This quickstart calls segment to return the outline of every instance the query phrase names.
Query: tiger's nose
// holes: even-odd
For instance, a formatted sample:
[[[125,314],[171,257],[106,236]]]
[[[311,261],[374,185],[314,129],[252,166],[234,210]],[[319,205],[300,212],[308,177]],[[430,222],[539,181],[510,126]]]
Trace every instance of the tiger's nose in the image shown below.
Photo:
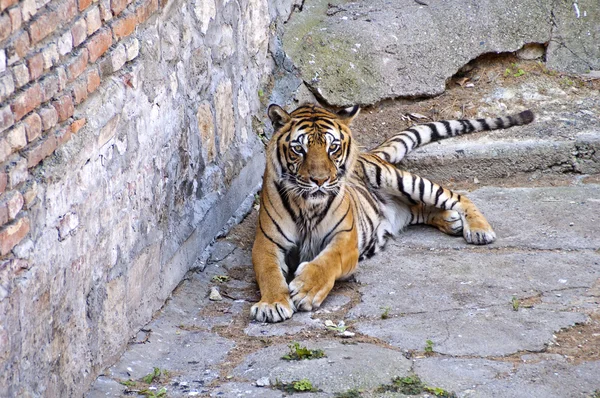
[[[319,188],[329,180],[329,177],[310,177],[310,180],[315,183]]]

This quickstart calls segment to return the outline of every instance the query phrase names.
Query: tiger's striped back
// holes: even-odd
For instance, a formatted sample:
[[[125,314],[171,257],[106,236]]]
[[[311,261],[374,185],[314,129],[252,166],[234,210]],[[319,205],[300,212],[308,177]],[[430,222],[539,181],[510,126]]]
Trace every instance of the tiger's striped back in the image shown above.
[[[369,152],[391,163],[396,164],[400,162],[408,153],[416,148],[432,142],[447,138],[475,132],[509,128],[515,126],[527,124],[533,121],[534,117],[533,113],[529,109],[518,114],[494,118],[470,119],[442,121],[434,122],[415,126],[394,135],[380,145]]]

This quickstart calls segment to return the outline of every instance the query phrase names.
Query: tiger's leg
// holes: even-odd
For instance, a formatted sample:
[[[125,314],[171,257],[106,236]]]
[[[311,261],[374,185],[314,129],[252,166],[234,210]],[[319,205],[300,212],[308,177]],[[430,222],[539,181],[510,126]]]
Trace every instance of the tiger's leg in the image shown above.
[[[496,238],[495,232],[479,210],[467,197],[457,194],[426,179],[398,169],[396,174],[390,175],[386,182],[393,185],[395,189],[399,190],[401,194],[405,195],[415,204],[422,203],[428,206],[432,206],[444,210],[454,210],[459,214],[462,222],[463,229],[462,231],[464,239],[469,243],[481,245],[492,243]]]
[[[434,226],[446,234],[455,236],[462,235],[463,227],[462,220],[459,213],[453,210],[445,210],[419,203],[410,207],[411,215],[410,225],[424,224]]]
[[[257,280],[261,294],[261,300],[251,307],[251,316],[259,322],[279,322],[291,318],[295,310],[294,305],[289,294],[289,289],[282,270],[287,268],[285,261],[285,252],[290,249],[291,243],[287,241],[285,235],[278,235],[277,231],[281,228],[270,215],[269,210],[263,200],[263,194],[261,194],[261,202],[255,239],[252,252],[252,259]]]
[[[375,189],[384,190],[388,193],[399,197],[411,205],[423,204],[445,210],[454,210],[460,215],[463,227],[463,236],[468,243],[477,244],[488,244],[493,242],[496,238],[494,231],[483,215],[469,199],[426,179],[399,169],[389,163],[370,154],[363,154],[359,162],[362,167],[363,172],[361,176],[367,183]]]
[[[335,236],[318,256],[311,261],[301,263],[296,272],[296,276],[290,284],[290,291],[293,302],[298,310],[310,311],[319,307],[333,287],[336,280],[352,274],[357,266],[359,254],[358,247],[358,235],[351,208],[349,206],[347,214],[341,222],[331,232]]]

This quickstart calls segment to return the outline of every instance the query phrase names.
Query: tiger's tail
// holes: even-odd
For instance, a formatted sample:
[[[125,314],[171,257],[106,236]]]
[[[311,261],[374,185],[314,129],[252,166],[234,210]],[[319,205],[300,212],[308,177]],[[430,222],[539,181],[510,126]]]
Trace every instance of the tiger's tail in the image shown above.
[[[369,152],[392,164],[397,164],[411,151],[416,148],[432,142],[447,138],[479,131],[503,129],[530,123],[534,120],[534,115],[532,111],[527,110],[520,113],[503,117],[461,120],[439,121],[415,126],[394,135],[380,145]]]

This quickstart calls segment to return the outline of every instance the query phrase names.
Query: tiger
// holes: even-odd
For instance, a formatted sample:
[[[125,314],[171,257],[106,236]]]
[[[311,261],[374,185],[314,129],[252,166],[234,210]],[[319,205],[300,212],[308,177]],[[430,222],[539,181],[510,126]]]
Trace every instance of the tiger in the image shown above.
[[[427,179],[400,169],[396,165],[411,151],[430,142],[478,131],[500,129],[532,123],[534,116],[530,110],[504,117],[441,121],[418,125],[393,135],[380,145],[368,151],[360,152],[350,130],[350,124],[359,113],[358,105],[334,112],[313,104],[302,105],[290,113],[273,103],[266,111],[275,131],[266,147],[266,164],[259,201],[259,211],[252,253],[252,261],[261,297],[251,308],[251,317],[260,322],[280,322],[290,318],[297,311],[310,311],[319,307],[338,280],[347,279],[356,270],[358,262],[373,255],[383,248],[388,237],[396,235],[409,225],[424,224],[433,226],[450,235],[462,235],[468,243],[478,245],[491,244],[496,238],[495,232],[479,209],[465,196],[454,192]]]

